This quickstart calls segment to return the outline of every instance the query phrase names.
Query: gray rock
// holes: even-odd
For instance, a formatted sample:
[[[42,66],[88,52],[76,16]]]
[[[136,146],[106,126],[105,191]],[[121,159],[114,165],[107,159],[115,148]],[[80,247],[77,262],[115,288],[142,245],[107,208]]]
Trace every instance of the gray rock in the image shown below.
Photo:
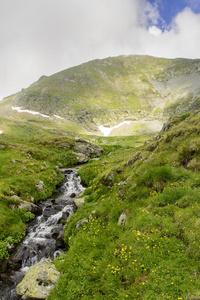
[[[46,259],[46,260],[41,261],[37,264],[31,268],[29,269],[24,278],[21,282],[17,287],[16,290],[18,295],[22,296],[22,299],[26,300],[27,299],[46,299],[49,294],[54,287],[60,276],[60,274],[56,269],[53,263],[50,259]]]
[[[78,152],[79,153],[83,153],[85,155],[90,157],[95,156],[99,157],[102,152],[103,152],[103,148],[100,147],[100,146],[88,143],[87,141],[79,139],[78,139],[74,142],[76,142],[74,146],[74,151]]]
[[[77,231],[78,230],[83,226],[88,223],[88,219],[86,218],[83,219],[77,222],[76,227]]]
[[[119,218],[118,223],[119,226],[125,226],[127,221],[127,212],[126,211],[122,212],[122,213]]]
[[[13,199],[18,202],[18,208],[20,209],[24,209],[29,212],[31,212],[35,214],[40,214],[41,210],[41,208],[40,207],[36,205],[31,202],[28,202],[23,200],[19,197],[16,195],[14,195],[9,198]],[[12,209],[15,209],[16,207],[16,205],[14,205],[13,204]],[[34,201],[34,198],[33,199]]]
[[[62,218],[63,220],[67,220],[69,216],[69,212],[65,211],[67,212],[62,212]]]
[[[14,199],[15,201],[19,201],[19,202],[23,201],[21,198],[16,195],[12,195],[10,198]]]
[[[43,182],[44,181],[39,181],[39,182],[36,186],[37,189],[42,192],[45,193],[45,186]]]
[[[25,201],[21,200],[20,203],[21,204],[17,207],[20,209],[24,209],[29,212],[36,213],[38,212],[38,206],[32,203]]]
[[[119,181],[118,186],[122,186],[127,184],[129,180],[128,179],[122,182],[120,182]]]
[[[74,200],[74,202],[77,208],[83,206],[85,202],[85,197],[81,197],[83,198],[78,198]]]
[[[77,161],[77,162],[81,164],[82,163],[87,163],[89,160],[88,156],[84,155],[86,154],[80,153],[76,153]]]

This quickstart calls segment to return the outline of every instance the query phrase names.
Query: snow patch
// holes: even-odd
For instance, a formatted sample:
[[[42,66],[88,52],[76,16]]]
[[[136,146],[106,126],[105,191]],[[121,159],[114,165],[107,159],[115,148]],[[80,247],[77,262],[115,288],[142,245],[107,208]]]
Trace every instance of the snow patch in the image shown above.
[[[4,133],[2,132],[4,131],[0,130],[0,134]]]
[[[21,109],[21,107],[13,107],[12,105],[12,110],[15,110],[19,112],[20,113],[29,113],[33,115],[41,115],[41,116],[46,118],[50,118],[50,116],[46,115],[40,113],[35,111],[25,110]]]
[[[64,119],[64,118],[54,114],[54,118],[55,117],[59,119]]]
[[[115,126],[111,127],[105,127],[102,125],[98,126],[99,130],[105,135],[103,136],[109,136],[112,130],[116,128],[118,128],[125,124],[129,125],[131,122],[132,121],[125,121]]]

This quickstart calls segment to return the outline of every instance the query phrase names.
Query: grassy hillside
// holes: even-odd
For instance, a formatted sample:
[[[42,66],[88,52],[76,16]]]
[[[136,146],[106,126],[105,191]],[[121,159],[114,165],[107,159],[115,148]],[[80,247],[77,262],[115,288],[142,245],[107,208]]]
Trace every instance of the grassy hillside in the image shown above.
[[[200,216],[200,162],[200,140],[199,136],[200,128],[200,113],[191,112],[172,119],[164,131],[156,136],[152,141],[146,142],[144,146],[135,148],[124,145],[123,151],[116,145],[105,147],[105,152],[99,161],[93,161],[81,168],[79,172],[83,180],[88,186],[84,193],[85,203],[67,222],[65,226],[65,240],[69,247],[69,251],[56,260],[56,265],[62,274],[55,290],[48,299],[153,299],[198,299],[200,295],[200,266],[199,262],[200,254],[200,238],[199,234]],[[77,231],[76,224],[85,218],[85,223]],[[119,226],[119,218],[123,212],[124,220]]]
[[[12,251],[14,246],[22,240],[26,233],[26,223],[34,218],[35,209],[34,204],[46,199],[52,195],[56,188],[62,181],[64,177],[58,168],[69,167],[78,164],[78,152],[84,152],[84,148],[93,149],[95,154],[96,146],[86,142],[75,139],[67,135],[63,135],[62,131],[56,131],[46,130],[37,124],[15,121],[11,122],[7,120],[3,123],[8,127],[7,132],[0,135],[0,272],[2,259],[7,259]],[[42,187],[39,186],[42,181]]]
[[[199,83],[200,75],[199,68],[200,60],[180,59],[168,59],[137,55],[135,56],[122,56],[100,60],[95,60],[63,71],[48,77],[44,76],[28,88],[15,95],[9,97],[0,103],[1,114],[5,115],[10,114],[12,105],[17,106],[36,111],[52,116],[55,114],[64,118],[65,122],[76,124],[78,132],[80,126],[87,131],[100,134],[97,127],[99,125],[115,125],[126,120],[135,121],[139,120],[148,121],[157,119],[162,121],[170,115],[182,113],[188,110],[195,109],[200,106],[200,92]],[[127,134],[131,135],[139,130],[131,124],[129,128],[133,128]],[[124,131],[119,133],[124,135]]]

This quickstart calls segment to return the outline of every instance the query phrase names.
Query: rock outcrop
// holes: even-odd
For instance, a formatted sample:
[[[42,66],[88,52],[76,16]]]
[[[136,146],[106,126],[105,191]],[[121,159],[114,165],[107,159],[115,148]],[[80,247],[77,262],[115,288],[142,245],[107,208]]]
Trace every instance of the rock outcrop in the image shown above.
[[[46,299],[49,294],[54,287],[60,276],[60,274],[56,269],[53,263],[50,259],[47,259],[40,262],[31,268],[29,269],[24,278],[19,285],[18,285],[16,290],[18,295],[22,296],[22,299]]]

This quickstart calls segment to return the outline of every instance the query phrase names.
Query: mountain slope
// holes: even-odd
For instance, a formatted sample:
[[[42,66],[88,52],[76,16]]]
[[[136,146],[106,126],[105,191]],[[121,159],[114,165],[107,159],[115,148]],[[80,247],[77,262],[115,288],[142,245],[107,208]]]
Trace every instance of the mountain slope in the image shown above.
[[[171,119],[166,130],[162,132],[153,140],[145,143],[145,145],[139,148],[110,149],[100,160],[91,162],[81,168],[79,173],[84,181],[89,186],[83,194],[85,202],[67,222],[65,228],[65,241],[69,246],[69,251],[56,260],[56,264],[62,275],[59,280],[56,288],[48,299],[54,300],[65,299],[146,299],[150,300],[159,299],[199,299],[200,295],[199,289],[200,285],[199,281],[200,271],[199,263],[200,253],[200,173],[200,152],[199,148],[200,112],[191,112]],[[82,227],[77,230],[77,224],[84,220]]]
[[[68,122],[73,123],[91,133],[101,134],[98,128],[99,125],[113,126],[125,121],[132,121],[128,127],[123,128],[119,131],[113,131],[111,134],[130,135],[135,132],[144,131],[150,127],[150,131],[158,131],[162,126],[162,124],[170,115],[183,113],[188,110],[195,109],[200,106],[200,60],[180,59],[168,59],[145,56],[118,56],[120,57],[109,58],[101,60],[95,60],[69,69],[53,75],[49,77],[43,76],[28,88],[12,96],[5,99],[0,104],[1,114],[6,114],[6,108],[11,110],[11,105],[39,112],[51,116],[57,115],[63,118],[66,126]],[[150,123],[156,119],[160,122],[159,126]],[[137,121],[143,121],[143,123],[138,125]]]

